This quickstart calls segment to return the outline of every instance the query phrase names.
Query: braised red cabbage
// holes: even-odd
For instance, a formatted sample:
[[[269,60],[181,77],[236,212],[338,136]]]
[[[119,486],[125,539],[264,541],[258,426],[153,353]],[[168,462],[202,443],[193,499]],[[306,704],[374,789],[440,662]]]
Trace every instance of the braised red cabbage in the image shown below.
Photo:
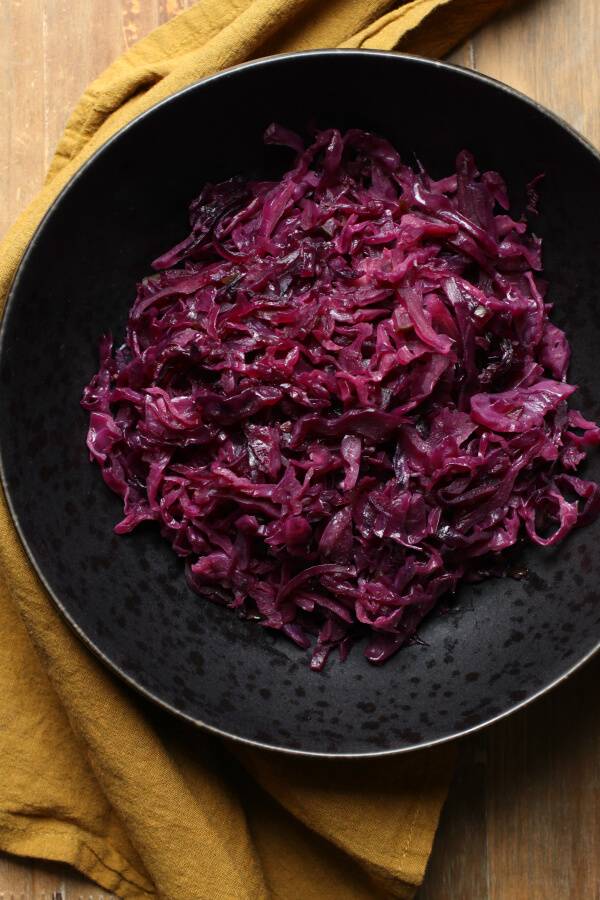
[[[368,632],[367,659],[379,663],[414,636],[418,624],[443,595],[451,595],[460,579],[474,580],[502,571],[502,553],[526,536],[540,545],[551,544],[597,516],[600,506],[598,486],[575,475],[588,447],[600,444],[600,428],[567,407],[569,348],[565,334],[549,321],[541,270],[541,241],[510,215],[505,181],[496,172],[479,173],[469,152],[459,154],[455,173],[436,182],[421,168],[409,168],[385,139],[359,130],[317,132],[307,150],[298,136],[274,124],[266,132],[266,142],[289,146],[296,154],[292,168],[278,182],[254,182],[238,177],[217,185],[208,184],[190,207],[191,235],[152,264],[157,272],[138,286],[124,345],[113,352],[112,338],[101,339],[100,369],[84,392],[83,405],[91,412],[87,444],[107,483],[123,500],[125,516],[115,531],[128,532],[143,520],[153,520],[185,561],[188,582],[197,593],[284,633],[304,649],[316,635],[311,665],[318,670],[336,645],[342,658],[359,635]]]

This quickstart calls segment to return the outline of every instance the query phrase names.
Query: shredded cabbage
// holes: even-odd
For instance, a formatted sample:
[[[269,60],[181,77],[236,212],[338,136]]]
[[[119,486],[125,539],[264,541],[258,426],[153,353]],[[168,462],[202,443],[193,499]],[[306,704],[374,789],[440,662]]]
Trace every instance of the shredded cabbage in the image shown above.
[[[358,130],[317,132],[307,150],[298,135],[272,124],[264,139],[295,150],[294,166],[277,182],[251,182],[239,177],[206,187],[190,207],[191,235],[152,264],[158,273],[139,283],[123,346],[113,352],[112,337],[100,339],[100,368],[84,392],[83,405],[91,412],[87,444],[109,487],[123,499],[125,516],[115,531],[126,533],[143,520],[154,520],[186,564],[187,581],[197,593],[285,634],[305,650],[316,635],[311,667],[319,669],[334,646],[343,660],[359,634],[370,634],[366,657],[378,664],[413,637],[420,620],[463,579],[473,580],[502,571],[502,552],[526,536],[545,546],[594,519],[600,509],[599,486],[575,475],[588,447],[600,444],[600,428],[567,407],[569,348],[565,334],[549,321],[541,270],[541,241],[510,216],[505,182],[496,172],[479,173],[469,152],[459,154],[455,173],[435,182],[419,165],[414,172],[384,138]],[[534,213],[538,193],[528,185],[529,209]]]

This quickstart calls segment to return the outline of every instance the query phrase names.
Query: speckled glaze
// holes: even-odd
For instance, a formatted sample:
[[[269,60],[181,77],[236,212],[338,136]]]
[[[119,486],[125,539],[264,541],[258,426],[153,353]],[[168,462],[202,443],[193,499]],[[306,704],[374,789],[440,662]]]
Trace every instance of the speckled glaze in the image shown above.
[[[543,171],[541,213],[532,226],[544,239],[544,258],[555,322],[567,331],[573,352],[570,380],[581,386],[574,400],[586,416],[600,419],[598,284],[600,280],[600,158],[587,144],[553,116],[503,86],[465,70],[397,54],[326,51],[263,60],[217,75],[169,99],[128,126],[87,164],[62,193],[42,223],[21,265],[3,320],[0,359],[0,450],[4,485],[15,521],[31,558],[63,615],[107,665],[147,696],[188,720],[231,736],[270,747],[313,754],[364,755],[409,749],[448,739],[504,715],[551,686],[594,652],[600,640],[600,522],[574,533],[555,550],[527,549],[521,563],[529,573],[519,581],[508,578],[460,588],[452,611],[430,617],[419,630],[422,643],[404,649],[380,668],[367,663],[358,644],[343,665],[334,653],[321,673],[309,671],[310,656],[285,639],[197,597],[186,587],[182,564],[150,524],[119,538],[112,531],[121,516],[121,502],[104,486],[98,466],[90,464],[85,445],[87,415],[79,405],[82,389],[98,366],[98,337],[111,329],[120,344],[137,282],[149,271],[149,261],[187,234],[187,206],[205,184],[237,175],[278,178],[290,159],[287,151],[262,145],[262,132],[272,120],[299,131],[314,114],[320,126],[372,128],[389,138],[409,162],[414,152],[433,176],[447,175],[459,150],[470,148],[480,169],[495,168],[507,178],[518,215],[526,204],[524,184]],[[600,453],[591,454],[584,476],[600,476]]]

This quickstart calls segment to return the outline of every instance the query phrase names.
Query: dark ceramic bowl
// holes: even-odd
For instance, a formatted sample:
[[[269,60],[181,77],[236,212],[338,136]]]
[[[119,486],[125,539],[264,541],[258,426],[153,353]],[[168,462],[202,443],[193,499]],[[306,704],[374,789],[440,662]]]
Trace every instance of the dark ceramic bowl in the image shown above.
[[[24,257],[4,315],[1,338],[0,440],[3,483],[15,522],[32,561],[61,612],[85,642],[113,670],[148,697],[182,717],[220,733],[265,746],[313,754],[364,755],[415,748],[451,738],[503,716],[561,680],[596,650],[600,639],[600,554],[596,553],[600,522],[574,533],[555,550],[527,549],[523,563],[529,574],[521,580],[499,579],[460,588],[454,612],[430,616],[419,631],[423,644],[407,647],[380,668],[368,664],[357,645],[343,665],[334,653],[321,673],[309,671],[309,656],[286,639],[200,599],[186,587],[182,564],[151,525],[119,538],[112,531],[121,516],[121,503],[106,487],[85,449],[87,415],[79,405],[82,389],[98,366],[98,336],[111,329],[120,344],[137,281],[147,273],[150,260],[187,234],[187,206],[205,184],[240,174],[254,178],[279,177],[290,159],[286,150],[263,146],[263,129],[274,120],[300,132],[315,114],[320,126],[371,128],[389,138],[408,161],[415,154],[434,177],[449,173],[459,150],[470,149],[480,169],[497,169],[507,178],[516,210],[526,206],[524,185],[543,171],[541,211],[534,227],[544,240],[544,258],[555,322],[566,330],[573,352],[571,379],[581,387],[574,400],[588,418],[600,419],[599,321],[596,294],[600,273],[600,157],[577,134],[550,113],[506,87],[471,72],[432,61],[379,52],[321,51],[261,60],[216,75],[168,99],[127,126],[84,166],[51,207]],[[587,463],[586,477],[599,477],[599,453]]]

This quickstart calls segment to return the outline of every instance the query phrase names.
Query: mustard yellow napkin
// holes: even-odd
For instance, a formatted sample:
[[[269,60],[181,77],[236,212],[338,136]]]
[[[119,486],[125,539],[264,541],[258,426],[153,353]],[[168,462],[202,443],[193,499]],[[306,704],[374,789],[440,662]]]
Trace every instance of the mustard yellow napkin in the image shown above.
[[[147,703],[106,670],[64,624],[29,564],[3,501],[0,497],[0,800],[0,848],[12,853],[68,862],[124,900],[158,897],[168,900],[339,900],[412,897],[422,879],[453,764],[452,746],[375,760],[311,760],[262,751],[218,739],[182,723]],[[71,117],[39,196],[14,225],[0,249],[0,303],[2,307],[19,261],[45,210],[84,160],[125,123],[164,97],[226,66],[271,53],[331,46],[379,48],[440,55],[507,0],[375,0],[203,0],[134,46],[89,87]]]

